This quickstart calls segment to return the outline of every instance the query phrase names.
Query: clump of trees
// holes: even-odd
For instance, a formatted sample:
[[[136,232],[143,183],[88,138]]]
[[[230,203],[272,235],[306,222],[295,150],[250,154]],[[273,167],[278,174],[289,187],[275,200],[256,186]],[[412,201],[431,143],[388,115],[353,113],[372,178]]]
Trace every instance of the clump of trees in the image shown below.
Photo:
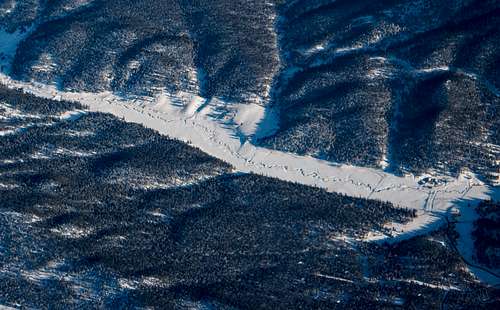
[[[496,269],[500,268],[500,203],[490,200],[484,200],[479,203],[476,209],[479,217],[474,223],[474,228],[472,235],[474,239],[475,251],[475,255],[478,261],[492,269]]]
[[[21,90],[14,90],[0,84],[0,101],[9,105],[22,112],[33,114],[39,114],[47,116],[56,116],[61,113],[70,110],[81,109],[85,108],[80,104],[75,102],[63,101],[55,101],[53,100],[35,96],[27,93]]]
[[[12,71],[16,77],[56,83],[63,88],[94,91],[109,90],[137,95],[146,95],[163,90],[174,92],[181,90],[195,92],[207,97],[223,97],[229,100],[246,101],[256,96],[267,99],[269,86],[278,66],[278,52],[273,31],[273,6],[265,2],[241,0],[197,1],[159,1],[143,0],[130,2],[122,1],[94,1],[89,4],[72,8],[74,4],[66,0],[37,3],[38,16],[32,21],[38,25],[32,35],[22,42],[15,58]],[[50,63],[41,62],[49,54]],[[38,70],[40,65],[45,66],[45,70]]]

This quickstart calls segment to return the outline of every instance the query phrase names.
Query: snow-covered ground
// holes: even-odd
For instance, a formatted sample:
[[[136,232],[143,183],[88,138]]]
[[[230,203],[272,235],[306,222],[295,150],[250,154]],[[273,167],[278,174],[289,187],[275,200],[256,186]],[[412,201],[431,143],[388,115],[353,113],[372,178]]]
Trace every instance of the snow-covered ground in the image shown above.
[[[24,31],[18,30],[13,33],[9,33],[2,29],[0,29],[0,67],[1,71],[9,72],[10,68],[10,64],[16,52],[18,44],[26,37],[27,37],[32,29],[31,28]]]
[[[273,115],[258,104],[250,105],[233,105],[231,113],[220,114],[220,108],[224,103],[217,99],[208,100],[192,94],[181,93],[173,95],[162,94],[154,98],[122,98],[108,92],[98,93],[76,93],[59,91],[52,85],[14,81],[5,74],[0,74],[0,83],[13,88],[20,88],[37,96],[59,100],[72,100],[88,106],[89,111],[108,112],[129,122],[138,123],[169,136],[186,142],[213,156],[228,162],[241,172],[250,172],[280,179],[323,188],[333,192],[342,193],[352,196],[389,201],[396,205],[419,210],[419,217],[407,224],[392,224],[393,232],[392,236],[372,234],[366,240],[381,241],[392,241],[405,239],[434,230],[444,224],[453,206],[461,211],[459,228],[460,238],[457,246],[466,261],[472,262],[472,241],[470,235],[473,224],[464,224],[474,219],[474,212],[466,206],[485,198],[500,199],[500,187],[489,187],[483,183],[470,173],[461,175],[458,179],[442,176],[411,176],[399,177],[376,169],[336,164],[317,159],[254,146],[245,137],[260,136],[268,133],[257,132],[257,128],[263,128],[260,123],[265,119],[269,132],[273,131]],[[0,53],[11,54],[22,36],[14,33],[7,43],[0,44]],[[470,268],[480,279],[494,285],[499,284],[500,279],[481,269]],[[81,116],[81,110],[60,117],[71,120]],[[10,37],[4,33],[0,37]],[[431,182],[424,182],[424,180],[436,180]]]

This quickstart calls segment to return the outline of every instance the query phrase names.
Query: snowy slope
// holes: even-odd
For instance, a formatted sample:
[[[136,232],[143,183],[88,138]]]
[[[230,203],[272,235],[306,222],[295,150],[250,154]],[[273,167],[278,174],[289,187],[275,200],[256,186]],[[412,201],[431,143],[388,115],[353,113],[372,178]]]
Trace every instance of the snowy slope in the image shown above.
[[[0,67],[2,72],[9,72],[11,62],[15,55],[18,44],[25,38],[29,35],[29,30],[22,31],[18,30],[13,33],[10,33],[0,28]]]

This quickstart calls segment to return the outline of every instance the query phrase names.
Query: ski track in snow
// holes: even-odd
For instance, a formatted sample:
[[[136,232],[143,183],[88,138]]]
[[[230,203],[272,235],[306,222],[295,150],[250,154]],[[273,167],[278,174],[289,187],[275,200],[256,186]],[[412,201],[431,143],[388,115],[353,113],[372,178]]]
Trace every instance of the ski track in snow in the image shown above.
[[[422,177],[411,176],[399,177],[376,169],[336,164],[306,156],[297,155],[255,146],[235,134],[235,127],[211,116],[216,113],[215,109],[220,103],[210,104],[197,113],[185,108],[204,99],[193,95],[161,95],[154,98],[134,98],[128,99],[116,96],[109,92],[97,93],[76,93],[60,91],[53,86],[36,83],[15,81],[4,74],[0,74],[0,83],[15,89],[21,89],[36,96],[58,100],[76,101],[88,107],[90,111],[110,113],[129,122],[138,123],[171,137],[188,143],[215,157],[230,163],[240,172],[253,173],[322,188],[351,196],[389,201],[398,206],[420,210],[421,215],[406,225],[394,223],[394,234],[390,236],[379,234],[370,235],[366,240],[379,242],[384,241],[392,242],[406,239],[432,231],[444,225],[452,206],[465,210],[467,204],[482,199],[500,199],[499,187],[488,187],[472,175],[462,175],[457,179],[446,177],[437,177],[447,181],[431,187],[417,184]],[[458,248],[466,261],[472,261],[472,241],[469,236],[473,225],[459,225],[460,240]],[[493,285],[500,284],[500,279],[484,271],[470,267],[480,279]],[[475,213],[466,211],[461,214],[460,222],[470,221]],[[60,117],[64,119],[74,120],[81,116],[81,110]]]

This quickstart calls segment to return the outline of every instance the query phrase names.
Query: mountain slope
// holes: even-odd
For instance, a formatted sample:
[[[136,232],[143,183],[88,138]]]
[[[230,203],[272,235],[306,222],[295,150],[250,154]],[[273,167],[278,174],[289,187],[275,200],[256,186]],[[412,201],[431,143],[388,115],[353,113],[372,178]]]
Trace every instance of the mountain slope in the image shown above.
[[[500,101],[498,73],[500,54],[498,49],[500,20],[500,7],[496,1],[376,1],[290,1],[279,7],[280,22],[277,27],[284,66],[274,89],[273,103],[280,111],[280,129],[276,134],[262,141],[263,145],[300,154],[308,154],[337,162],[386,167],[395,172],[421,173],[430,169],[455,175],[464,167],[486,176],[498,170],[499,145]]]
[[[498,48],[500,20],[500,5],[494,0],[442,1],[418,0],[368,2],[359,0],[267,1],[241,0],[194,1],[186,0],[169,1],[143,0],[139,1],[109,0],[80,1],[70,0],[21,2],[3,0],[0,24],[10,31],[31,26],[29,35],[21,42],[13,61],[11,73],[14,78],[54,84],[63,89],[84,90],[96,92],[109,90],[124,96],[155,96],[161,93],[182,97],[187,93],[201,96],[206,100],[195,109],[198,113],[209,105],[218,106],[214,118],[223,118],[235,128],[235,134],[266,147],[353,165],[384,168],[391,172],[420,174],[431,171],[456,176],[463,170],[470,170],[491,183],[498,182],[500,85],[498,70],[500,58]],[[223,101],[222,105],[215,104],[213,98]]]
[[[273,29],[273,13],[271,4],[244,0],[234,1],[160,1],[150,0],[132,1],[115,0],[111,1],[90,1],[69,10],[68,4],[76,1],[39,2],[38,7],[17,7],[13,14],[36,10],[39,14],[31,20],[38,28],[21,45],[13,66],[13,75],[27,79],[33,78],[47,82],[56,83],[62,87],[97,91],[103,89],[140,94],[150,94],[157,90],[198,92],[206,97],[218,96],[236,100],[247,100],[258,97],[266,98],[277,63],[273,58],[276,53],[276,44]],[[6,25],[13,26],[11,21],[5,18]]]

